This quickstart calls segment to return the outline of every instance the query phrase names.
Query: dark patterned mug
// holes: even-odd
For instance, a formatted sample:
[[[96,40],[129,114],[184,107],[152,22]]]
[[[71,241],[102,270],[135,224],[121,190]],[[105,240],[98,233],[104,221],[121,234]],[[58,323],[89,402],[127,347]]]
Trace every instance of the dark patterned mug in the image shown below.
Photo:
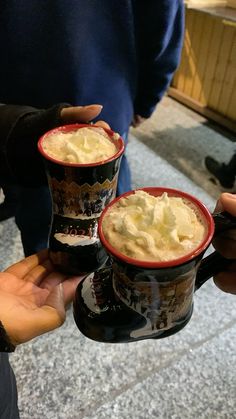
[[[99,239],[98,232],[98,221],[103,209],[116,195],[117,184],[120,162],[124,149],[124,143],[122,138],[109,129],[103,129],[107,138],[115,147],[115,152],[112,156],[99,161],[87,163],[73,163],[63,161],[49,155],[44,143],[59,134],[58,141],[60,141],[60,134],[67,133],[72,134],[83,128],[98,131],[96,126],[84,124],[74,124],[56,128],[44,134],[38,142],[38,148],[44,160],[53,206],[53,213],[49,241],[49,249],[50,257],[57,270],[70,274],[82,274],[94,271],[103,265],[107,258],[107,254]]]
[[[99,234],[101,242],[110,256],[108,265],[86,277],[78,286],[74,302],[74,316],[77,326],[84,335],[94,340],[105,342],[130,342],[151,338],[160,339],[171,335],[182,329],[190,320],[193,309],[193,299],[194,291],[199,288],[205,281],[224,268],[230,261],[219,254],[214,252],[203,259],[204,253],[211,243],[212,239],[221,232],[227,229],[236,228],[236,219],[226,213],[212,215],[204,205],[194,197],[184,192],[173,189],[156,187],[141,189],[154,197],[160,196],[165,192],[171,197],[177,197],[182,199],[194,210],[204,226],[204,233],[199,243],[185,254],[169,260],[147,261],[127,256],[111,244],[104,232],[104,222],[110,210],[123,198],[128,197],[136,191],[129,192],[112,201],[104,210],[99,221]]]

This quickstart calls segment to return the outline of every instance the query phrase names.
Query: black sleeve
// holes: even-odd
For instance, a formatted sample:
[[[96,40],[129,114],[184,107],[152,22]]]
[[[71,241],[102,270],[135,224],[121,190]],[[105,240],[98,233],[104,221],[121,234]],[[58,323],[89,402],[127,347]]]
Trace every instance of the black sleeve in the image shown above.
[[[58,104],[46,110],[39,110],[28,106],[4,105],[0,105],[0,179],[8,180],[21,185],[28,186],[39,186],[47,182],[42,160],[37,148],[37,143],[41,135],[57,126],[61,125],[60,113],[62,108],[69,106],[68,104]]]
[[[9,338],[7,334],[1,321],[0,322],[0,352],[14,352],[15,348],[15,346],[11,343]]]

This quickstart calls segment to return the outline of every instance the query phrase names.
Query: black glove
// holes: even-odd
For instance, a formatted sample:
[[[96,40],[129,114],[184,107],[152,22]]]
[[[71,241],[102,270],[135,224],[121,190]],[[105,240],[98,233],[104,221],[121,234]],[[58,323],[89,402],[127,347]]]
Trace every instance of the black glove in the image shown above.
[[[47,181],[42,159],[37,148],[37,143],[41,135],[49,130],[61,125],[62,123],[60,116],[61,109],[71,105],[65,104],[58,104],[46,110],[40,110],[30,107],[11,105],[4,105],[0,106],[0,178],[6,181],[11,181],[20,185],[29,186],[40,186],[47,183]]]

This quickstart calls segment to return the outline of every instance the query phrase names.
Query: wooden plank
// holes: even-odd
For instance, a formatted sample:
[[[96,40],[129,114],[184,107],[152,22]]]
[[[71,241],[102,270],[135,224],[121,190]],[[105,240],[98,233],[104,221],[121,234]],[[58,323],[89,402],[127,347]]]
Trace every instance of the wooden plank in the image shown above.
[[[192,83],[190,95],[191,97],[193,96],[193,92],[194,86],[196,79],[198,79],[198,74],[199,56],[200,48],[201,44],[202,36],[204,21],[204,15],[201,13],[196,13],[196,26],[197,30],[195,32],[193,36],[192,49],[193,69],[192,80],[193,78]]]
[[[185,29],[185,35],[183,47],[181,60],[180,65],[178,71],[177,87],[180,91],[184,91],[184,86],[186,77],[188,62],[188,57],[187,59],[188,54],[187,52],[190,48],[190,38],[192,33],[192,29],[194,12],[189,11],[191,12],[186,11],[186,15],[185,20],[186,18]]]
[[[198,31],[198,12],[194,11],[196,12],[191,12],[193,21],[191,31],[187,29],[187,46],[186,50],[187,56],[187,64],[185,74],[185,80],[183,92],[188,95],[191,95],[192,88],[193,82],[193,77],[195,73],[195,53],[194,51],[198,37],[197,33]]]
[[[216,64],[216,70],[214,76],[214,80],[209,98],[207,105],[212,109],[218,110],[220,98],[221,93],[223,88],[230,54],[232,47],[234,37],[234,33],[235,29],[232,27],[223,25],[222,22],[223,30],[221,43],[219,46],[219,51],[218,58]]]
[[[227,4],[227,0],[185,0],[185,3],[187,7],[195,6],[198,7],[204,7],[202,6],[209,7],[213,7],[224,6]]]
[[[236,73],[236,28],[234,32],[234,37],[232,42],[232,46],[229,58],[227,63],[225,76],[223,85],[220,94],[220,98],[218,106],[218,112],[222,113],[223,115],[227,116],[227,112],[230,107],[230,102],[234,93],[235,90],[234,85],[235,87]],[[236,114],[234,118],[232,119],[236,119]],[[232,102],[234,103],[233,99]]]
[[[184,49],[182,49],[181,59],[178,67],[174,74],[174,76],[171,83],[174,87],[179,88],[179,87],[181,83],[181,77],[183,81],[183,57]]]
[[[233,22],[236,22],[236,9],[232,9],[234,8],[223,6],[225,7],[216,6],[218,7],[201,6],[203,7],[195,6],[187,6],[191,9],[189,10],[196,10],[209,15],[221,18],[226,19]]]
[[[231,119],[236,119],[236,79],[234,79],[234,83],[232,91],[232,94],[230,98],[229,105],[226,112],[226,116]]]
[[[236,8],[236,0],[227,0],[227,4],[229,7]]]
[[[184,46],[184,50],[180,66],[172,84],[170,91],[174,90],[174,96],[183,103],[209,118],[212,119],[235,132],[236,116],[236,24],[232,21],[219,18],[212,15],[192,10],[187,10],[186,17],[186,30]]]
[[[201,34],[199,32],[199,47],[196,53],[196,70],[193,83],[193,88],[191,93],[191,97],[199,102],[202,89],[203,80],[205,76],[207,59],[209,52],[209,47],[213,29],[213,24],[214,20],[209,16],[205,14],[200,14],[203,21]]]
[[[208,103],[209,99],[214,83],[214,79],[220,48],[222,37],[223,31],[223,27],[221,19],[211,17],[214,21],[212,35],[209,45],[208,56],[206,64],[206,69],[205,76],[202,83],[202,88],[200,98],[201,103],[206,106]]]
[[[168,91],[169,96],[170,96],[190,108],[202,115],[208,119],[213,121],[233,132],[236,133],[236,120],[229,119],[215,111],[214,111],[191,98],[183,93],[172,87],[170,87]]]
[[[179,84],[179,80],[180,72],[179,73],[178,68],[175,72],[174,76],[172,80],[171,85],[176,88],[177,88],[178,84]]]

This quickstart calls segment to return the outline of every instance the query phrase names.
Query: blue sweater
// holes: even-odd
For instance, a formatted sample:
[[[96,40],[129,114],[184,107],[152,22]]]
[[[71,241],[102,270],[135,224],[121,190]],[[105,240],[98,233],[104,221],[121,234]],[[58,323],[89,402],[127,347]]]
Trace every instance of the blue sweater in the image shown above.
[[[134,112],[148,118],[165,92],[179,61],[182,43],[184,20],[183,0],[8,0],[2,0],[0,11],[0,55],[1,59],[0,72],[0,103],[26,105],[42,108],[49,107],[56,103],[65,102],[75,105],[98,103],[104,106],[103,111],[99,118],[107,121],[115,131],[122,133],[128,130]]]

